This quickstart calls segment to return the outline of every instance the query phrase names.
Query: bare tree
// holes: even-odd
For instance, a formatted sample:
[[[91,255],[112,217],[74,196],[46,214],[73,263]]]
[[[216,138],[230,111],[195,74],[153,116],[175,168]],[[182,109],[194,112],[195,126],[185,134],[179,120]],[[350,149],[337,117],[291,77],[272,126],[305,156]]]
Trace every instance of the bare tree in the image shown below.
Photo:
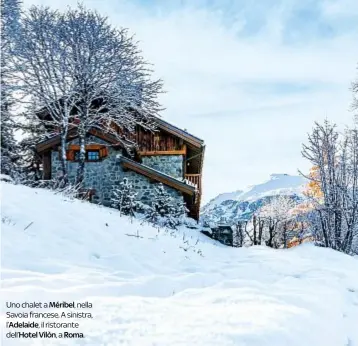
[[[17,38],[20,30],[20,2],[17,0],[1,0],[1,89],[0,87],[1,96],[1,173],[13,176],[18,169],[18,162],[20,158],[17,141],[15,139],[14,127],[15,123],[14,118],[14,106],[15,102],[14,95],[17,87],[15,82],[11,77],[14,71],[14,67],[10,59],[13,49],[17,42]]]
[[[294,216],[292,212],[297,203],[291,196],[279,196],[272,199],[260,209],[258,213],[261,222],[265,223],[258,226],[262,229],[262,238],[266,243],[267,246],[277,248],[282,246],[286,249],[288,238],[288,233],[293,227]]]
[[[270,247],[274,247],[274,237],[275,239],[277,225],[279,221],[272,216],[264,216],[265,220],[266,218],[267,234],[266,245]]]
[[[335,125],[325,121],[323,125],[316,123],[312,132],[308,138],[308,144],[303,146],[302,154],[307,159],[315,166],[318,167],[318,176],[314,178],[319,182],[323,198],[318,198],[313,195],[309,196],[313,204],[314,212],[318,216],[311,218],[317,222],[313,226],[317,233],[318,237],[322,239],[324,246],[348,253],[353,252],[353,245],[358,235],[358,139],[357,128],[347,129],[344,134],[340,135],[337,130]]]
[[[236,247],[243,247],[244,245],[245,239],[247,235],[246,233],[247,231],[247,221],[239,221],[234,225],[233,238],[233,246]]]
[[[358,126],[358,123],[358,87],[358,78],[352,83],[352,87],[351,87],[353,94],[352,109],[355,113],[355,121]]]
[[[110,133],[120,142],[123,138],[117,127],[131,131],[139,124],[149,129],[154,129],[153,117],[157,115],[161,108],[156,96],[161,92],[162,84],[160,80],[151,81],[151,72],[142,57],[133,38],[128,35],[127,30],[112,28],[105,17],[80,6],[76,9],[70,9],[63,13],[42,7],[32,7],[24,18],[23,23],[22,38],[23,44],[19,45],[13,60],[17,67],[17,72],[14,76],[22,86],[22,102],[27,105],[26,113],[38,115],[46,130],[45,137],[61,135],[61,151],[62,175],[63,181],[67,182],[66,145],[69,130],[75,131],[79,138],[80,152],[76,181],[79,186],[82,182],[84,176],[85,148],[88,131],[94,127]],[[44,112],[35,112],[40,108]]]
[[[21,87],[21,101],[25,108],[24,116],[27,121],[23,127],[25,133],[29,133],[33,125],[43,130],[38,134],[38,141],[60,134],[61,138],[61,153],[60,157],[63,183],[67,183],[66,148],[66,143],[69,126],[71,119],[71,111],[77,99],[76,85],[70,75],[66,61],[67,48],[64,42],[66,33],[61,22],[61,15],[56,11],[46,8],[33,6],[22,19],[21,43],[17,46],[11,59],[16,69],[13,77]]]
[[[67,50],[66,63],[69,67],[71,77],[76,85],[76,90],[78,94],[78,101],[76,105],[76,123],[80,149],[79,162],[76,179],[78,184],[82,183],[84,170],[86,135],[91,128],[96,127],[117,137],[121,141],[121,136],[113,129],[112,124],[114,123],[130,131],[138,124],[150,129],[154,128],[153,116],[157,115],[161,108],[156,99],[159,92],[161,92],[162,84],[160,80],[152,81],[150,72],[147,65],[141,56],[136,43],[128,34],[126,29],[114,29],[108,23],[108,19],[79,5],[78,9],[69,9],[63,17],[63,24],[65,28]]]
[[[258,245],[262,245],[262,243],[264,232],[265,220],[263,218],[259,217],[258,218],[258,234],[257,243]]]
[[[342,237],[342,250],[345,252],[349,252],[353,250],[353,241],[356,241],[358,237],[358,128],[353,128],[351,129],[347,129],[344,135],[341,151],[340,169],[339,170],[338,181],[339,193],[341,194],[342,204],[342,228],[338,234],[338,235]],[[354,251],[358,250],[357,247]]]

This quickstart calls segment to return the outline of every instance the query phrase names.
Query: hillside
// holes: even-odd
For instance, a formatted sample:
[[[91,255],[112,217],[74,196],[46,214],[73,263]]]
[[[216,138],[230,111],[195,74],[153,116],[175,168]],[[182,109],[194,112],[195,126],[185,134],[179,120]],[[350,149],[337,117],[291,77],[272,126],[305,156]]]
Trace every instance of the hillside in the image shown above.
[[[3,339],[2,345],[109,345],[158,346],[181,345],[224,346],[235,345],[358,346],[358,260],[331,250],[305,245],[286,250],[274,250],[263,247],[241,248],[229,248],[216,243],[195,231],[184,228],[171,234],[119,216],[117,211],[57,195],[50,191],[2,183],[2,235],[1,250],[2,272],[2,300],[18,302],[80,300],[92,302],[93,319],[79,319],[80,329],[87,339],[39,339],[33,340]],[[2,337],[4,338],[5,315],[2,310]]]
[[[272,174],[269,180],[257,185],[250,186],[246,189],[233,192],[225,193],[219,195],[213,199],[202,208],[201,213],[201,220],[211,222],[226,222],[231,223],[238,220],[249,219],[254,212],[266,202],[270,199],[280,195],[286,195],[296,199],[300,199],[304,198],[302,193],[307,183],[306,179],[300,176],[295,176],[284,174]]]

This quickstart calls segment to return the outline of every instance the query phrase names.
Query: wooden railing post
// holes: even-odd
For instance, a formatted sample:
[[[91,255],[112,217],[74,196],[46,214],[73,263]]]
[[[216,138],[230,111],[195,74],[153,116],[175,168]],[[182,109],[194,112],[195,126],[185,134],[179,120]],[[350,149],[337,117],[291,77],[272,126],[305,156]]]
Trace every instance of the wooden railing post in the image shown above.
[[[186,179],[197,186],[199,193],[201,192],[201,174],[185,174],[185,179]]]

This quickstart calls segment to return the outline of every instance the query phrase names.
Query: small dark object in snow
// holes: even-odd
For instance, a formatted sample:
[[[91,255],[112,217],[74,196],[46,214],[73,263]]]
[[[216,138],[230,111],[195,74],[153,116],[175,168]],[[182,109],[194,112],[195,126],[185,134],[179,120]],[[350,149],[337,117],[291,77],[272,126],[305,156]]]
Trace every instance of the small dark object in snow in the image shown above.
[[[25,230],[31,226],[34,222],[30,222],[24,229]]]
[[[108,226],[107,222],[105,225],[108,227]]]
[[[139,235],[139,231],[138,229],[136,234],[125,234],[125,235],[134,237],[139,238],[144,238],[144,237]]]

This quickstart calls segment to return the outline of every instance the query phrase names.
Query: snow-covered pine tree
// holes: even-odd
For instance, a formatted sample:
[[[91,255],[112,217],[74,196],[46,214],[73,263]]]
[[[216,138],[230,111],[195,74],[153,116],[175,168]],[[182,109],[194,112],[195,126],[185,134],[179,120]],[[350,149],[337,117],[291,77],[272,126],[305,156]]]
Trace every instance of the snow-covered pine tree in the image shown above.
[[[16,0],[1,0],[1,89],[1,140],[1,173],[14,177],[18,171],[18,162],[20,157],[18,145],[14,135],[15,124],[13,111],[14,101],[13,95],[16,85],[10,76],[14,71],[14,67],[11,63],[10,60],[20,26],[20,1]]]
[[[174,220],[173,225],[174,223],[176,227],[177,226],[183,223],[184,223],[185,220],[184,220],[187,215],[189,211],[187,208],[185,203],[184,200],[180,199],[181,200],[175,199],[173,199],[172,208],[172,213],[171,215]]]
[[[160,184],[154,188],[154,193],[153,200],[151,204],[145,211],[145,220],[146,220],[158,226],[171,228],[174,229],[182,222],[182,218],[187,214],[187,209],[183,201],[179,201],[170,195],[162,184]]]
[[[132,183],[127,179],[129,178],[124,178],[120,184],[119,187],[113,190],[113,197],[111,198],[112,206],[120,211],[120,216],[121,214],[128,215],[134,218],[135,212],[138,206],[137,195],[134,189]]]
[[[156,225],[161,225],[161,221],[163,217],[169,214],[170,210],[171,198],[169,194],[165,190],[163,185],[161,184],[154,188],[154,193],[153,200],[150,206],[145,209],[145,219],[150,222]]]

